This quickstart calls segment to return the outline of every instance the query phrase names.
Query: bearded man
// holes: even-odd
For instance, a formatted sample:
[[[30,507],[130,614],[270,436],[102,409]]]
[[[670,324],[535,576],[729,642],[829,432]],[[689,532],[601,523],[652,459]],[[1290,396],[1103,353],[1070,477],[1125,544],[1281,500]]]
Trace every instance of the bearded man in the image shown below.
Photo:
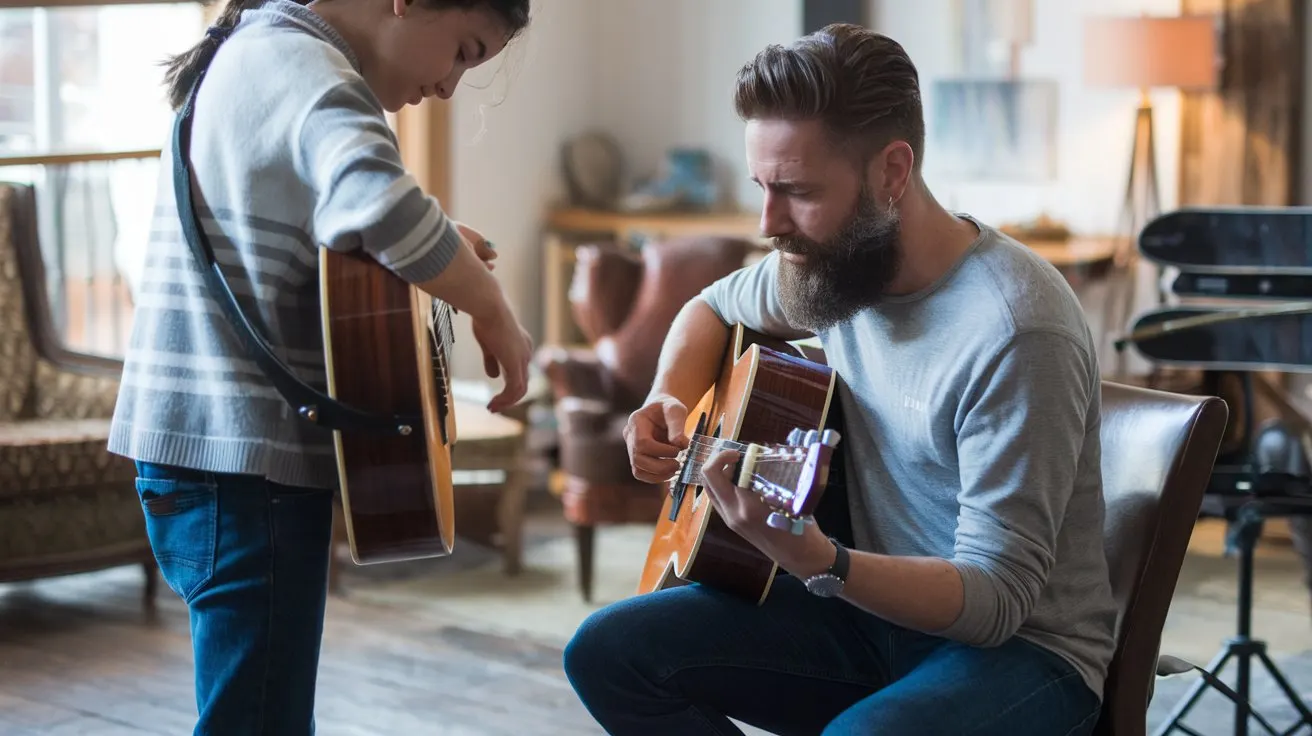
[[[738,75],[734,104],[746,124],[746,152],[751,175],[765,193],[760,227],[777,247],[766,258],[721,280],[684,308],[670,331],[649,400],[629,419],[626,436],[635,478],[657,484],[677,474],[688,410],[713,383],[734,322],[785,340],[817,335],[839,378],[846,527],[822,519],[799,536],[766,525],[766,507],[729,479],[735,453],[721,452],[704,472],[713,504],[730,527],[779,564],[781,574],[760,606],[697,584],[616,602],[587,618],[568,646],[563,661],[572,686],[596,720],[611,734],[737,734],[732,718],[779,734],[1090,734],[1097,721],[1117,620],[1102,539],[1104,510],[1100,469],[1100,376],[1093,340],[1076,297],[1059,272],[1028,249],[971,216],[948,212],[934,200],[922,177],[924,126],[917,70],[897,42],[857,26],[839,25],[759,54]]]

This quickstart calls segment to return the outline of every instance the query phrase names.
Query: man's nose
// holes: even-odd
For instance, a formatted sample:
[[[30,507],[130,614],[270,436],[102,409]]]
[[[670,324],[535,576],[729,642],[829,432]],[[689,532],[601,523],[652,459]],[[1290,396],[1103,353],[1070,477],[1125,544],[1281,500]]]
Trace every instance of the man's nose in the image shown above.
[[[766,237],[777,237],[792,234],[793,230],[791,220],[788,214],[785,200],[771,193],[767,190],[762,207],[760,225],[761,234]]]

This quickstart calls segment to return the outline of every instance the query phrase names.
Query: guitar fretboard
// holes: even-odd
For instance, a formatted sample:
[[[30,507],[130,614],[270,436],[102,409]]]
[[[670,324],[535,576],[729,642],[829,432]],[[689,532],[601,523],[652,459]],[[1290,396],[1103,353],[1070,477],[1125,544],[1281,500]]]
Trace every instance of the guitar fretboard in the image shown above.
[[[432,361],[438,401],[438,414],[444,427],[451,408],[448,404],[448,395],[450,387],[451,365],[454,344],[453,309],[450,305],[438,299],[433,299],[428,325],[432,352]]]

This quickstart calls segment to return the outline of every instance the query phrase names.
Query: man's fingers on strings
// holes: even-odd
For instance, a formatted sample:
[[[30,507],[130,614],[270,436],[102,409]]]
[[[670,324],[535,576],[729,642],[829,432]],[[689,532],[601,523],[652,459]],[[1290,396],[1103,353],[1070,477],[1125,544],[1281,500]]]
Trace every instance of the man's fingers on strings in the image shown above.
[[[649,434],[639,431],[637,438],[634,443],[635,454],[659,458],[674,458],[682,451],[681,447],[659,441]]]
[[[681,466],[678,461],[670,459],[661,459],[640,454],[635,456],[632,463],[635,473],[641,473],[652,478],[663,480],[670,478],[679,472]]]

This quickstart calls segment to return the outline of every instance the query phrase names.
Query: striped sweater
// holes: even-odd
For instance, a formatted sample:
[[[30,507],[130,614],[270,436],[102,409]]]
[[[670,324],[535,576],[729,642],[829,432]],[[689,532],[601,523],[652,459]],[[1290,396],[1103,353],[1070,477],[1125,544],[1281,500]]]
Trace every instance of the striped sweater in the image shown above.
[[[196,208],[220,265],[245,314],[258,326],[283,361],[311,386],[324,390],[325,368],[320,317],[317,248],[362,249],[411,284],[431,279],[445,268],[462,242],[454,225],[404,168],[382,106],[364,82],[358,61],[343,39],[312,10],[285,0],[274,0],[257,9],[246,11],[233,34],[221,45],[198,95],[190,145],[193,180],[201,191]],[[167,141],[161,161],[155,216],[135,299],[135,317],[109,440],[109,451],[134,459],[216,472],[254,474],[288,485],[333,488],[337,482],[331,433],[300,420],[243,349],[206,285],[182,234],[172,186],[171,141]]]

